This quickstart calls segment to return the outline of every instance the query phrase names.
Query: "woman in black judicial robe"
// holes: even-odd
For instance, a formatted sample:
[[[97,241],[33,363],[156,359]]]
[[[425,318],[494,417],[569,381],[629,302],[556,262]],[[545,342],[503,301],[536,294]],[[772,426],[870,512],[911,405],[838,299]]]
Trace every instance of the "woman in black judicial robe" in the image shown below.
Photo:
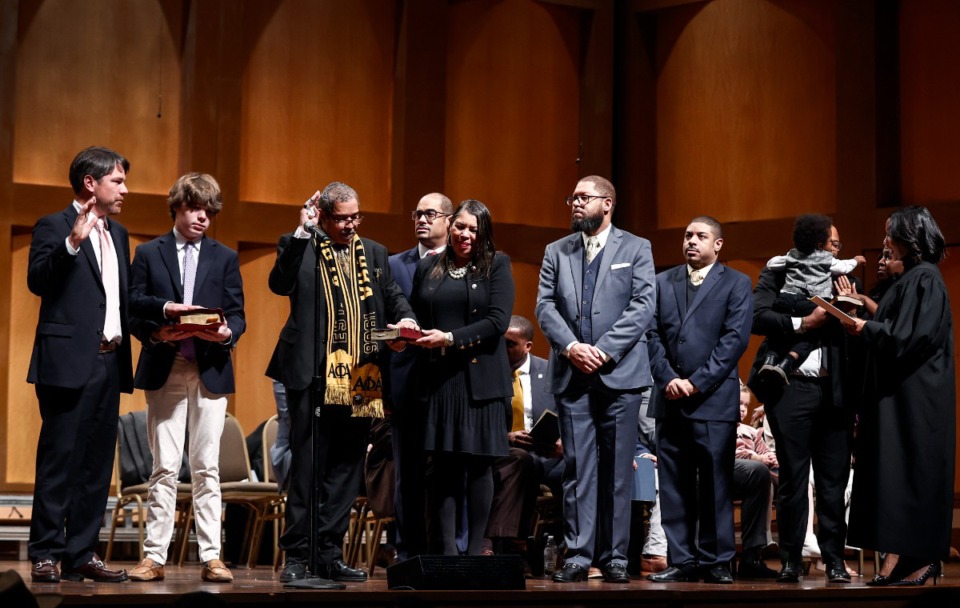
[[[495,251],[489,211],[480,201],[463,201],[452,216],[448,248],[441,255],[425,257],[418,265],[410,300],[425,335],[415,343],[423,348],[414,377],[426,413],[425,451],[433,457],[429,498],[432,518],[439,526],[441,549],[445,555],[457,555],[457,516],[465,499],[467,507],[468,555],[480,555],[494,490],[492,468],[494,458],[507,455],[512,377],[504,340],[514,302],[514,285],[507,255]]]
[[[939,573],[941,559],[948,557],[952,521],[955,456],[955,376],[951,308],[944,281],[936,265],[945,255],[944,238],[929,211],[921,206],[897,209],[887,221],[887,236],[884,243],[904,265],[904,272],[881,299],[873,321],[858,321],[852,332],[862,337],[867,359],[864,406],[858,431],[857,470],[854,481],[848,543],[889,553],[900,558],[895,568],[884,567],[872,584],[921,585]]]

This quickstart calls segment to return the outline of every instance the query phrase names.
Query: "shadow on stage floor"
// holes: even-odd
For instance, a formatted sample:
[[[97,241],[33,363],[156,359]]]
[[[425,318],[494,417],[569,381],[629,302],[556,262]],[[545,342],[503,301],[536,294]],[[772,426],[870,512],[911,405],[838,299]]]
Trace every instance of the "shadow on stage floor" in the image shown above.
[[[597,579],[579,584],[557,584],[545,579],[527,579],[525,590],[509,591],[392,591],[388,589],[385,571],[381,569],[366,583],[349,583],[344,591],[309,591],[285,589],[277,580],[277,575],[267,567],[253,569],[233,568],[236,580],[231,584],[204,583],[200,579],[201,568],[197,565],[166,568],[166,579],[158,583],[124,583],[120,584],[63,582],[59,584],[33,584],[29,582],[30,563],[25,561],[0,561],[0,571],[14,569],[27,583],[27,587],[37,596],[55,594],[61,596],[61,606],[92,606],[131,607],[185,605],[213,608],[220,606],[322,606],[411,608],[420,606],[461,608],[487,606],[514,608],[533,606],[669,607],[674,608],[719,606],[826,607],[903,607],[960,606],[960,564],[947,564],[946,575],[940,578],[938,586],[887,588],[868,587],[863,583],[870,578],[855,578],[852,584],[827,584],[821,572],[814,572],[798,585],[781,585],[766,582],[744,581],[722,586],[700,583],[656,584],[637,578],[626,584],[607,584]],[[204,598],[200,603],[180,604],[186,594],[205,591],[216,596]],[[110,566],[131,568],[134,563],[114,562]]]

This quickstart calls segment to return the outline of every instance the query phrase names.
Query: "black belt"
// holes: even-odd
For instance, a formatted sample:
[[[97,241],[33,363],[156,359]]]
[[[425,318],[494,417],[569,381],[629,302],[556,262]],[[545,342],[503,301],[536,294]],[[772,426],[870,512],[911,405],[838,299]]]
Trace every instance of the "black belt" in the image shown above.
[[[98,354],[110,353],[114,352],[117,348],[117,343],[113,341],[102,341],[99,346]]]
[[[790,374],[788,377],[791,382],[798,381],[808,383],[828,383],[831,379],[830,375],[816,376],[809,376],[797,374]]]

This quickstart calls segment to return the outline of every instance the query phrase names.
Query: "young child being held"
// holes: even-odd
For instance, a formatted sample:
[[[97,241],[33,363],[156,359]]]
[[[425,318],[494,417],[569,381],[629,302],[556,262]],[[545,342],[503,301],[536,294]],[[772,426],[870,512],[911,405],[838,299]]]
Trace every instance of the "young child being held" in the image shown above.
[[[797,326],[797,320],[810,314],[817,306],[808,299],[815,295],[829,300],[833,293],[833,278],[849,273],[866,260],[862,255],[849,259],[837,259],[833,253],[825,249],[830,237],[832,221],[829,217],[818,214],[804,214],[796,219],[793,233],[794,247],[785,255],[775,256],[769,260],[766,266],[773,270],[786,270],[786,279],[772,308],[777,312],[790,314],[794,319],[796,334],[770,342],[771,349],[759,373],[762,378],[789,384],[788,376],[818,345],[818,337],[815,333],[803,334],[802,322]],[[839,251],[839,243],[834,243],[834,247]]]

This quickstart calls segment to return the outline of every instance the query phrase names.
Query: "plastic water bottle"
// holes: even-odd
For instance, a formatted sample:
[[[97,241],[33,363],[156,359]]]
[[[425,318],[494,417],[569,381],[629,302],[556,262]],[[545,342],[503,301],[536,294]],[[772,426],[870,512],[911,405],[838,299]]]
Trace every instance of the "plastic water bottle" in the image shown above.
[[[555,569],[558,548],[553,536],[547,536],[547,540],[545,544],[543,555],[543,571],[545,576],[551,576]]]

